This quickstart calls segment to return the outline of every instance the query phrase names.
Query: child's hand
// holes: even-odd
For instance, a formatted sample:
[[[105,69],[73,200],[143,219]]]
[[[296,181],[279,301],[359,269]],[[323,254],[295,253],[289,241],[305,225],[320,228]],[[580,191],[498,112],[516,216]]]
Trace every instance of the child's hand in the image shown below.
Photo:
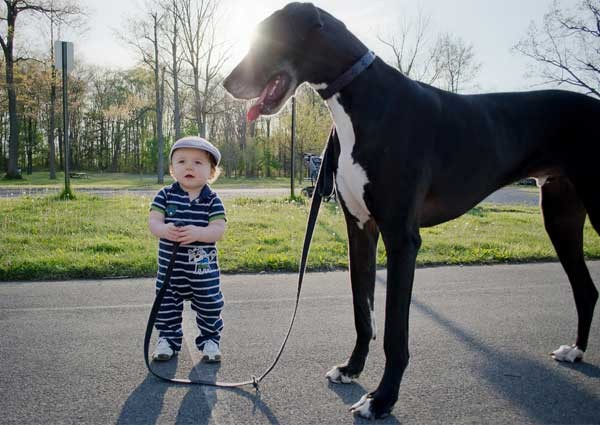
[[[192,243],[198,241],[202,238],[202,234],[203,230],[200,226],[188,225],[177,228],[178,232],[179,230],[177,242],[183,245],[191,244]]]
[[[180,228],[176,227],[174,223],[168,223],[164,225],[163,230],[161,237],[165,239],[169,240],[173,242],[178,242],[180,237]]]

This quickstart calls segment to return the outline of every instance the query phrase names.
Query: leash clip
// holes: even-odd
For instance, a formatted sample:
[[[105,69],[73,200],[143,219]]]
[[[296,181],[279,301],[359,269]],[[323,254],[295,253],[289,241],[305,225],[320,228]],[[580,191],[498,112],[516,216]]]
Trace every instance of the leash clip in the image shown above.
[[[255,390],[257,394],[260,394],[259,381],[256,377],[257,376],[252,375],[251,377],[252,381],[252,385]]]

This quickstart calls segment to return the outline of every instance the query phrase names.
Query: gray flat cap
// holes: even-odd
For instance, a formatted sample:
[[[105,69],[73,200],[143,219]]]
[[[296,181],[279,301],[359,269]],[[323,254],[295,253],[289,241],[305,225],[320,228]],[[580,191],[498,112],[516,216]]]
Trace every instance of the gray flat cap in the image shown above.
[[[173,145],[170,151],[169,156],[169,162],[171,162],[173,153],[176,149],[183,148],[192,148],[206,151],[207,152],[212,155],[215,160],[217,166],[219,163],[221,158],[221,154],[219,150],[212,144],[206,140],[198,136],[186,136],[176,141]]]

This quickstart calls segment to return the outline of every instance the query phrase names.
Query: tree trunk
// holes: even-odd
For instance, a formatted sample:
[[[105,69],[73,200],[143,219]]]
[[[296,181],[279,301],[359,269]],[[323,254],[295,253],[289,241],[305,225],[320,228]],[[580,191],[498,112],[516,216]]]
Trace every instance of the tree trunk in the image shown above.
[[[205,133],[204,128],[202,116],[202,100],[199,85],[200,74],[198,68],[194,66],[193,73],[194,83],[193,87],[194,93],[194,110],[197,127],[198,135],[201,137],[205,137]]]
[[[175,136],[175,141],[182,137],[181,126],[181,114],[180,110],[179,87],[178,59],[177,55],[178,33],[178,29],[177,25],[178,19],[177,12],[174,10],[173,17],[173,30],[172,53],[173,81],[173,96],[174,108],[173,113]]]
[[[164,150],[163,129],[162,123],[163,118],[160,77],[158,45],[158,20],[156,16],[154,16],[154,74],[155,86],[156,120],[157,120],[156,127],[158,165],[157,176],[157,184],[164,184],[164,159],[163,154]],[[164,72],[163,74],[163,80],[164,78]]]
[[[16,179],[21,177],[18,165],[19,141],[19,123],[17,111],[17,98],[15,89],[13,72],[14,64],[11,51],[10,55],[6,61],[6,75],[9,116],[9,154],[7,172],[7,178]]]
[[[18,168],[19,136],[19,124],[17,110],[17,100],[16,91],[14,83],[14,68],[13,45],[16,18],[19,11],[14,3],[7,2],[7,38],[6,43],[2,42],[2,47],[5,55],[6,79],[6,87],[8,99],[9,123],[9,156],[6,177],[13,179],[20,178],[20,171]]]
[[[27,161],[26,170],[27,175],[31,175],[33,170],[32,159],[33,154],[34,134],[34,130],[33,121],[32,117],[28,117],[28,130],[27,132],[28,136],[28,140],[26,152]]]
[[[55,161],[56,157],[55,146],[55,115],[56,93],[56,68],[54,64],[55,55],[54,46],[54,15],[50,15],[50,41],[51,57],[50,59],[52,63],[51,68],[51,85],[50,100],[49,123],[49,127],[47,136],[48,144],[48,155],[49,177],[52,181],[56,179],[56,166]]]
[[[55,147],[55,115],[56,93],[56,69],[54,65],[52,65],[51,89],[49,118],[48,141],[48,149],[49,147],[48,155],[49,171],[50,173],[49,178],[53,180],[57,179],[56,174],[56,167],[55,160],[56,156]]]

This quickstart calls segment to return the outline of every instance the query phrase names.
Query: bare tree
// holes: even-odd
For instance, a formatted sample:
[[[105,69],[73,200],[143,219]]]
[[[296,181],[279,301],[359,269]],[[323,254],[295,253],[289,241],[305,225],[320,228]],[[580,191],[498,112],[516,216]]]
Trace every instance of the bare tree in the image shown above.
[[[0,34],[0,45],[3,51],[5,60],[5,69],[6,87],[8,99],[9,119],[9,157],[6,178],[21,178],[18,166],[19,138],[18,140],[19,127],[17,107],[17,95],[14,77],[14,65],[24,58],[14,56],[15,37],[17,18],[22,12],[41,13],[58,17],[80,13],[80,8],[70,1],[48,0],[5,0],[1,11],[0,22],[6,22],[5,34]]]
[[[216,39],[216,18],[209,23],[210,27],[207,42],[206,53],[204,63],[204,84],[201,95],[203,99],[201,110],[202,125],[200,134],[206,136],[208,131],[208,123],[209,115],[219,113],[223,109],[222,102],[227,95],[221,85],[223,78],[221,71],[227,59],[227,55],[224,49],[220,49]]]
[[[440,70],[440,86],[445,89],[452,92],[457,93],[465,88],[465,85],[474,80],[480,68],[480,64],[476,62],[472,45],[466,45],[462,39],[448,34],[443,34],[438,40],[438,44],[437,51],[440,56],[440,60],[439,64]]]
[[[182,135],[181,122],[182,124],[181,109],[181,102],[179,84],[181,65],[181,58],[178,52],[178,47],[181,37],[180,33],[179,10],[178,0],[172,0],[167,7],[166,21],[164,27],[164,32],[168,42],[168,46],[171,56],[171,63],[168,69],[172,79],[172,84],[171,88],[173,93],[173,123],[175,134],[175,139],[179,139]]]
[[[165,9],[157,2],[149,2],[144,6],[147,11],[144,17],[130,21],[130,37],[122,36],[127,42],[135,47],[141,55],[144,63],[150,67],[154,74],[155,109],[156,113],[156,136],[158,153],[157,176],[157,181],[160,185],[164,183],[164,145],[163,122],[164,77],[165,67],[164,62],[161,58],[159,49],[160,45],[159,41],[161,29],[161,22],[164,17]]]
[[[391,49],[393,57],[393,65],[402,73],[408,77],[417,80],[430,84],[433,84],[439,77],[440,72],[439,61],[438,43],[431,44],[430,40],[431,36],[430,31],[431,15],[425,15],[421,9],[415,22],[404,19],[400,26],[399,34],[392,32],[386,36],[380,35],[377,36],[378,40]]]
[[[393,65],[401,72],[408,77],[422,82],[440,87],[453,92],[457,92],[476,77],[480,67],[475,61],[472,45],[466,45],[462,39],[448,34],[437,34],[430,32],[431,17],[420,11],[416,21],[403,21],[398,34],[392,33],[386,36],[378,36],[379,40],[393,52]]]
[[[576,6],[568,9],[563,8],[560,2],[555,1],[549,12],[545,14],[541,29],[534,22],[530,25],[527,35],[515,46],[516,50],[536,62],[535,74],[543,79],[544,84],[568,85],[589,94],[600,97],[600,0],[580,0]]]
[[[203,112],[205,108],[204,102],[206,102],[200,87],[200,81],[202,77],[202,61],[206,56],[210,54],[211,50],[206,48],[206,43],[207,37],[211,37],[214,33],[211,29],[211,22],[214,18],[218,4],[216,0],[179,0],[181,6],[178,8],[182,31],[183,49],[185,61],[190,67],[192,81],[190,85],[193,91],[194,97],[194,117],[196,121],[199,135],[204,137],[206,133],[206,124],[203,118]]]

